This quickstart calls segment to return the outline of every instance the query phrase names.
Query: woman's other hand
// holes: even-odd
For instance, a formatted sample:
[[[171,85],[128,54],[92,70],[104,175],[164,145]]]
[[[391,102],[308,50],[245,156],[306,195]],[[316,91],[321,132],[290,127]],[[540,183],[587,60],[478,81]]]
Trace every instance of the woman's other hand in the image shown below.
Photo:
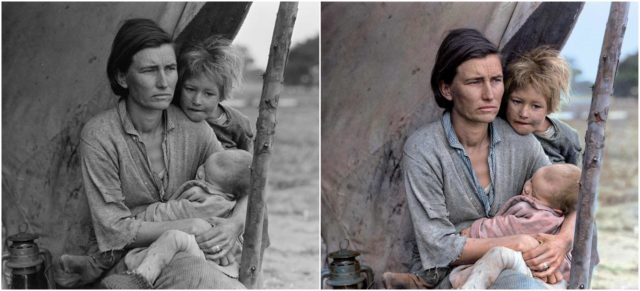
[[[235,246],[234,242],[236,241],[241,231],[232,220],[221,218],[214,217],[206,219],[213,227],[206,232],[196,235],[196,241],[205,254],[205,257],[210,260],[218,260],[224,257],[232,251]]]
[[[564,278],[561,272],[557,271],[555,271],[555,272],[545,278],[540,278],[544,281],[549,284],[556,284],[564,279]]]
[[[210,224],[207,220],[198,218],[192,218],[194,219],[189,219],[189,228],[187,232],[196,236],[209,230],[212,228],[212,224]]]
[[[530,235],[516,235],[513,237],[513,241],[517,244],[512,249],[523,253],[536,247],[540,244],[538,240],[532,236]]]
[[[235,259],[232,253],[234,252],[230,251],[224,256],[217,260],[214,260],[214,262],[221,266],[227,266],[235,262]]]
[[[208,197],[212,196],[209,194],[203,189],[199,186],[194,186],[184,191],[185,192],[181,194],[181,197],[188,200],[192,202],[198,202],[203,203]]]
[[[554,274],[558,269],[562,263],[566,254],[570,251],[571,245],[566,242],[561,236],[545,234],[540,233],[533,236],[541,243],[538,246],[523,253],[523,259],[532,271],[534,276],[540,278],[546,278]]]

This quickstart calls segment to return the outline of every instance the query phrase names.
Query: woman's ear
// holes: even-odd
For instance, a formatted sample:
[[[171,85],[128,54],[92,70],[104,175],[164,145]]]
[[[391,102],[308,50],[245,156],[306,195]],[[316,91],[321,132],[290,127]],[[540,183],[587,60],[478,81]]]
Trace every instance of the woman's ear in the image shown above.
[[[119,85],[124,88],[128,88],[128,86],[126,80],[126,75],[124,73],[120,72],[118,72],[116,76],[116,80]]]
[[[450,84],[446,84],[444,81],[440,81],[439,84],[439,88],[441,93],[444,98],[450,101],[452,101],[452,95],[451,88]]]

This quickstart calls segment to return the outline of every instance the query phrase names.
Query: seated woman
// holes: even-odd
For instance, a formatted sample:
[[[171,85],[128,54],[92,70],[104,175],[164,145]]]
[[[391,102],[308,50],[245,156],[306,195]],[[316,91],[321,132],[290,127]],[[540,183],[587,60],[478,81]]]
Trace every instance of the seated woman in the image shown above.
[[[536,268],[547,260],[555,262],[569,251],[573,237],[574,216],[568,217],[561,230],[549,243],[542,245],[532,235],[516,235],[497,238],[467,238],[460,235],[460,231],[479,218],[494,216],[503,204],[522,189],[524,183],[539,168],[550,163],[536,139],[532,135],[520,136],[504,120],[496,119],[504,90],[502,66],[497,48],[475,29],[457,29],[450,32],[443,41],[438,51],[431,78],[431,84],[437,104],[444,109],[442,118],[420,129],[409,137],[404,147],[403,168],[407,200],[414,228],[421,265],[420,270],[410,277],[411,287],[429,287],[450,288],[449,280],[445,280],[452,266],[473,263],[493,247],[502,246],[521,252],[536,252],[531,262]],[[539,282],[517,272],[503,271],[491,287],[501,289],[544,288]],[[550,268],[535,276],[545,277],[558,271],[554,263]],[[397,283],[392,274],[385,274],[385,284],[390,283]]]
[[[84,190],[88,199],[98,246],[101,252],[112,252],[148,246],[167,230],[177,230],[194,235],[199,247],[207,255],[216,255],[223,248],[230,248],[234,239],[242,232],[242,225],[234,220],[229,220],[227,225],[214,227],[204,219],[196,218],[171,221],[151,222],[136,219],[132,209],[158,202],[167,202],[169,194],[173,193],[185,182],[195,177],[198,166],[204,163],[208,156],[224,149],[207,123],[195,123],[189,120],[179,108],[171,105],[178,77],[176,56],[170,36],[149,19],[132,19],[125,22],[116,35],[108,61],[107,72],[112,89],[120,98],[115,108],[102,113],[91,119],[82,130],[80,148]],[[202,288],[243,288],[238,281],[223,274],[209,262],[200,260],[191,256],[177,254],[156,281],[155,288],[174,288],[179,289]],[[233,230],[234,235],[223,234],[224,230]],[[192,191],[203,191],[198,186]]]

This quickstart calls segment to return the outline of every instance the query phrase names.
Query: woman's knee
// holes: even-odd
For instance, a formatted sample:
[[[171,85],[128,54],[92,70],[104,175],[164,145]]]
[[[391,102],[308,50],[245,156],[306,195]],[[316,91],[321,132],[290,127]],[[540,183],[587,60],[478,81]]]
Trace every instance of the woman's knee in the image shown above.
[[[177,289],[238,289],[244,287],[238,280],[229,277],[223,273],[209,262],[190,255],[185,253],[178,253],[174,258],[164,269],[156,281],[154,287],[158,289],[168,288]]]
[[[494,283],[489,289],[545,289],[544,284],[540,280],[513,270],[503,270],[497,278]]]

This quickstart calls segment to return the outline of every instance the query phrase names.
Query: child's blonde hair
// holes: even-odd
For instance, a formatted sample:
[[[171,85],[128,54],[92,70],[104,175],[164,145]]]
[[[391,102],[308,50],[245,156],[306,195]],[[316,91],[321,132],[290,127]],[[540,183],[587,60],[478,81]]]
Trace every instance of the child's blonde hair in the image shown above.
[[[579,190],[579,184],[581,176],[581,169],[573,164],[554,164],[549,166],[552,169],[544,172],[543,178],[546,182],[557,186],[555,193],[553,193],[551,201],[552,207],[559,209],[565,214],[575,210],[577,205]]]
[[[241,54],[238,49],[232,46],[230,41],[219,36],[214,35],[200,42],[188,44],[183,47],[180,54],[178,62],[180,88],[184,80],[195,76],[204,75],[214,80],[217,84],[221,95],[219,101],[223,101],[230,98],[232,89],[237,87],[241,84],[243,71],[244,62]]]
[[[505,102],[512,92],[523,89],[530,85],[536,91],[545,96],[549,114],[559,110],[560,101],[562,95],[568,96],[570,87],[571,71],[569,65],[560,55],[558,51],[548,46],[541,46],[530,51],[524,54],[508,65],[508,78],[505,83]]]

